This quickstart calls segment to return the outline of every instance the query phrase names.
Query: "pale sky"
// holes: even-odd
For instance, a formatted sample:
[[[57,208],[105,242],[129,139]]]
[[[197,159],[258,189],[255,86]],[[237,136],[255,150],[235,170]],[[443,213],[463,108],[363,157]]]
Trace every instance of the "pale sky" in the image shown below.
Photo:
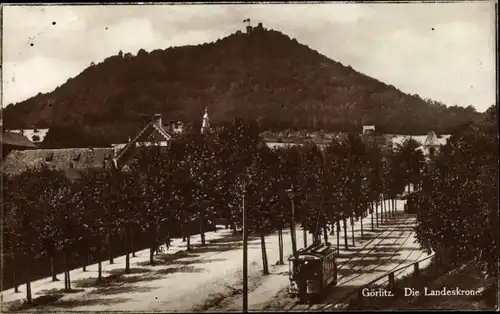
[[[448,105],[473,106],[479,111],[484,111],[495,102],[495,1],[454,3],[341,3],[319,4],[187,5],[23,6],[3,5],[3,41],[2,46],[3,106],[24,100],[41,92],[49,92],[78,74],[93,62],[97,63],[121,50],[135,54],[141,47],[148,51],[177,46],[215,41],[245,27],[242,21],[249,17],[254,24],[262,22],[266,28],[280,31],[326,56],[354,69],[394,86],[407,93],[444,102]]]

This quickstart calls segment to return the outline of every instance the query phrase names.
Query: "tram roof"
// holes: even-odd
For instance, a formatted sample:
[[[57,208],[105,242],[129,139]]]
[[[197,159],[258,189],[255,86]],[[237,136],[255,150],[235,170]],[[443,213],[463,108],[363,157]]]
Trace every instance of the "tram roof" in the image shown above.
[[[317,257],[324,257],[334,253],[337,251],[337,248],[334,248],[329,244],[322,243],[318,245],[311,245],[305,248],[298,250],[297,253],[298,256],[305,255],[311,255]]]

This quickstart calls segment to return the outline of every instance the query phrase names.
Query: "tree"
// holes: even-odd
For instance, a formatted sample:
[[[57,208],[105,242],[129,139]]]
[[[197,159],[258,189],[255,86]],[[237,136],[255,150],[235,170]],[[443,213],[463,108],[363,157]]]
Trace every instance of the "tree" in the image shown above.
[[[435,158],[424,168],[421,193],[417,196],[417,238],[420,244],[429,251],[434,251],[439,259],[447,265],[455,265],[469,261],[472,261],[490,275],[497,276],[498,242],[498,227],[492,222],[498,220],[498,198],[497,194],[498,186],[498,172],[496,168],[498,159],[497,146],[498,136],[493,126],[497,123],[495,117],[496,113],[492,109],[485,119],[479,123],[469,125],[453,135]]]
[[[422,144],[412,138],[408,138],[401,144],[397,144],[395,151],[395,157],[400,169],[404,175],[404,182],[408,187],[408,192],[410,192],[410,184],[417,185],[419,181],[420,173],[422,167],[425,160],[422,152],[419,148]]]

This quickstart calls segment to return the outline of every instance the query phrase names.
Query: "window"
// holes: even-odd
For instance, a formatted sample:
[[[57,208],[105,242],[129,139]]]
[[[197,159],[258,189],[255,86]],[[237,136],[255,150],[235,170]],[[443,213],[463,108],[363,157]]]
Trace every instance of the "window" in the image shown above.
[[[429,150],[429,154],[430,156],[434,156],[435,154],[435,148],[434,147],[430,147]]]
[[[47,154],[45,158],[45,161],[49,161],[47,162],[53,161],[53,157],[54,153],[52,152],[51,152]]]

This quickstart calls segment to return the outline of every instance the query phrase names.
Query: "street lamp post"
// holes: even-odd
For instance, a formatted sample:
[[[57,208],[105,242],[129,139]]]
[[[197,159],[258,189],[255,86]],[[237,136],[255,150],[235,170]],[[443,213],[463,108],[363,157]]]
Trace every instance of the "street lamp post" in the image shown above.
[[[248,277],[247,246],[247,239],[248,241],[247,232],[247,216],[245,200],[246,196],[246,185],[243,188],[242,212],[243,210],[243,287],[242,291],[243,297],[243,313],[248,313]]]

